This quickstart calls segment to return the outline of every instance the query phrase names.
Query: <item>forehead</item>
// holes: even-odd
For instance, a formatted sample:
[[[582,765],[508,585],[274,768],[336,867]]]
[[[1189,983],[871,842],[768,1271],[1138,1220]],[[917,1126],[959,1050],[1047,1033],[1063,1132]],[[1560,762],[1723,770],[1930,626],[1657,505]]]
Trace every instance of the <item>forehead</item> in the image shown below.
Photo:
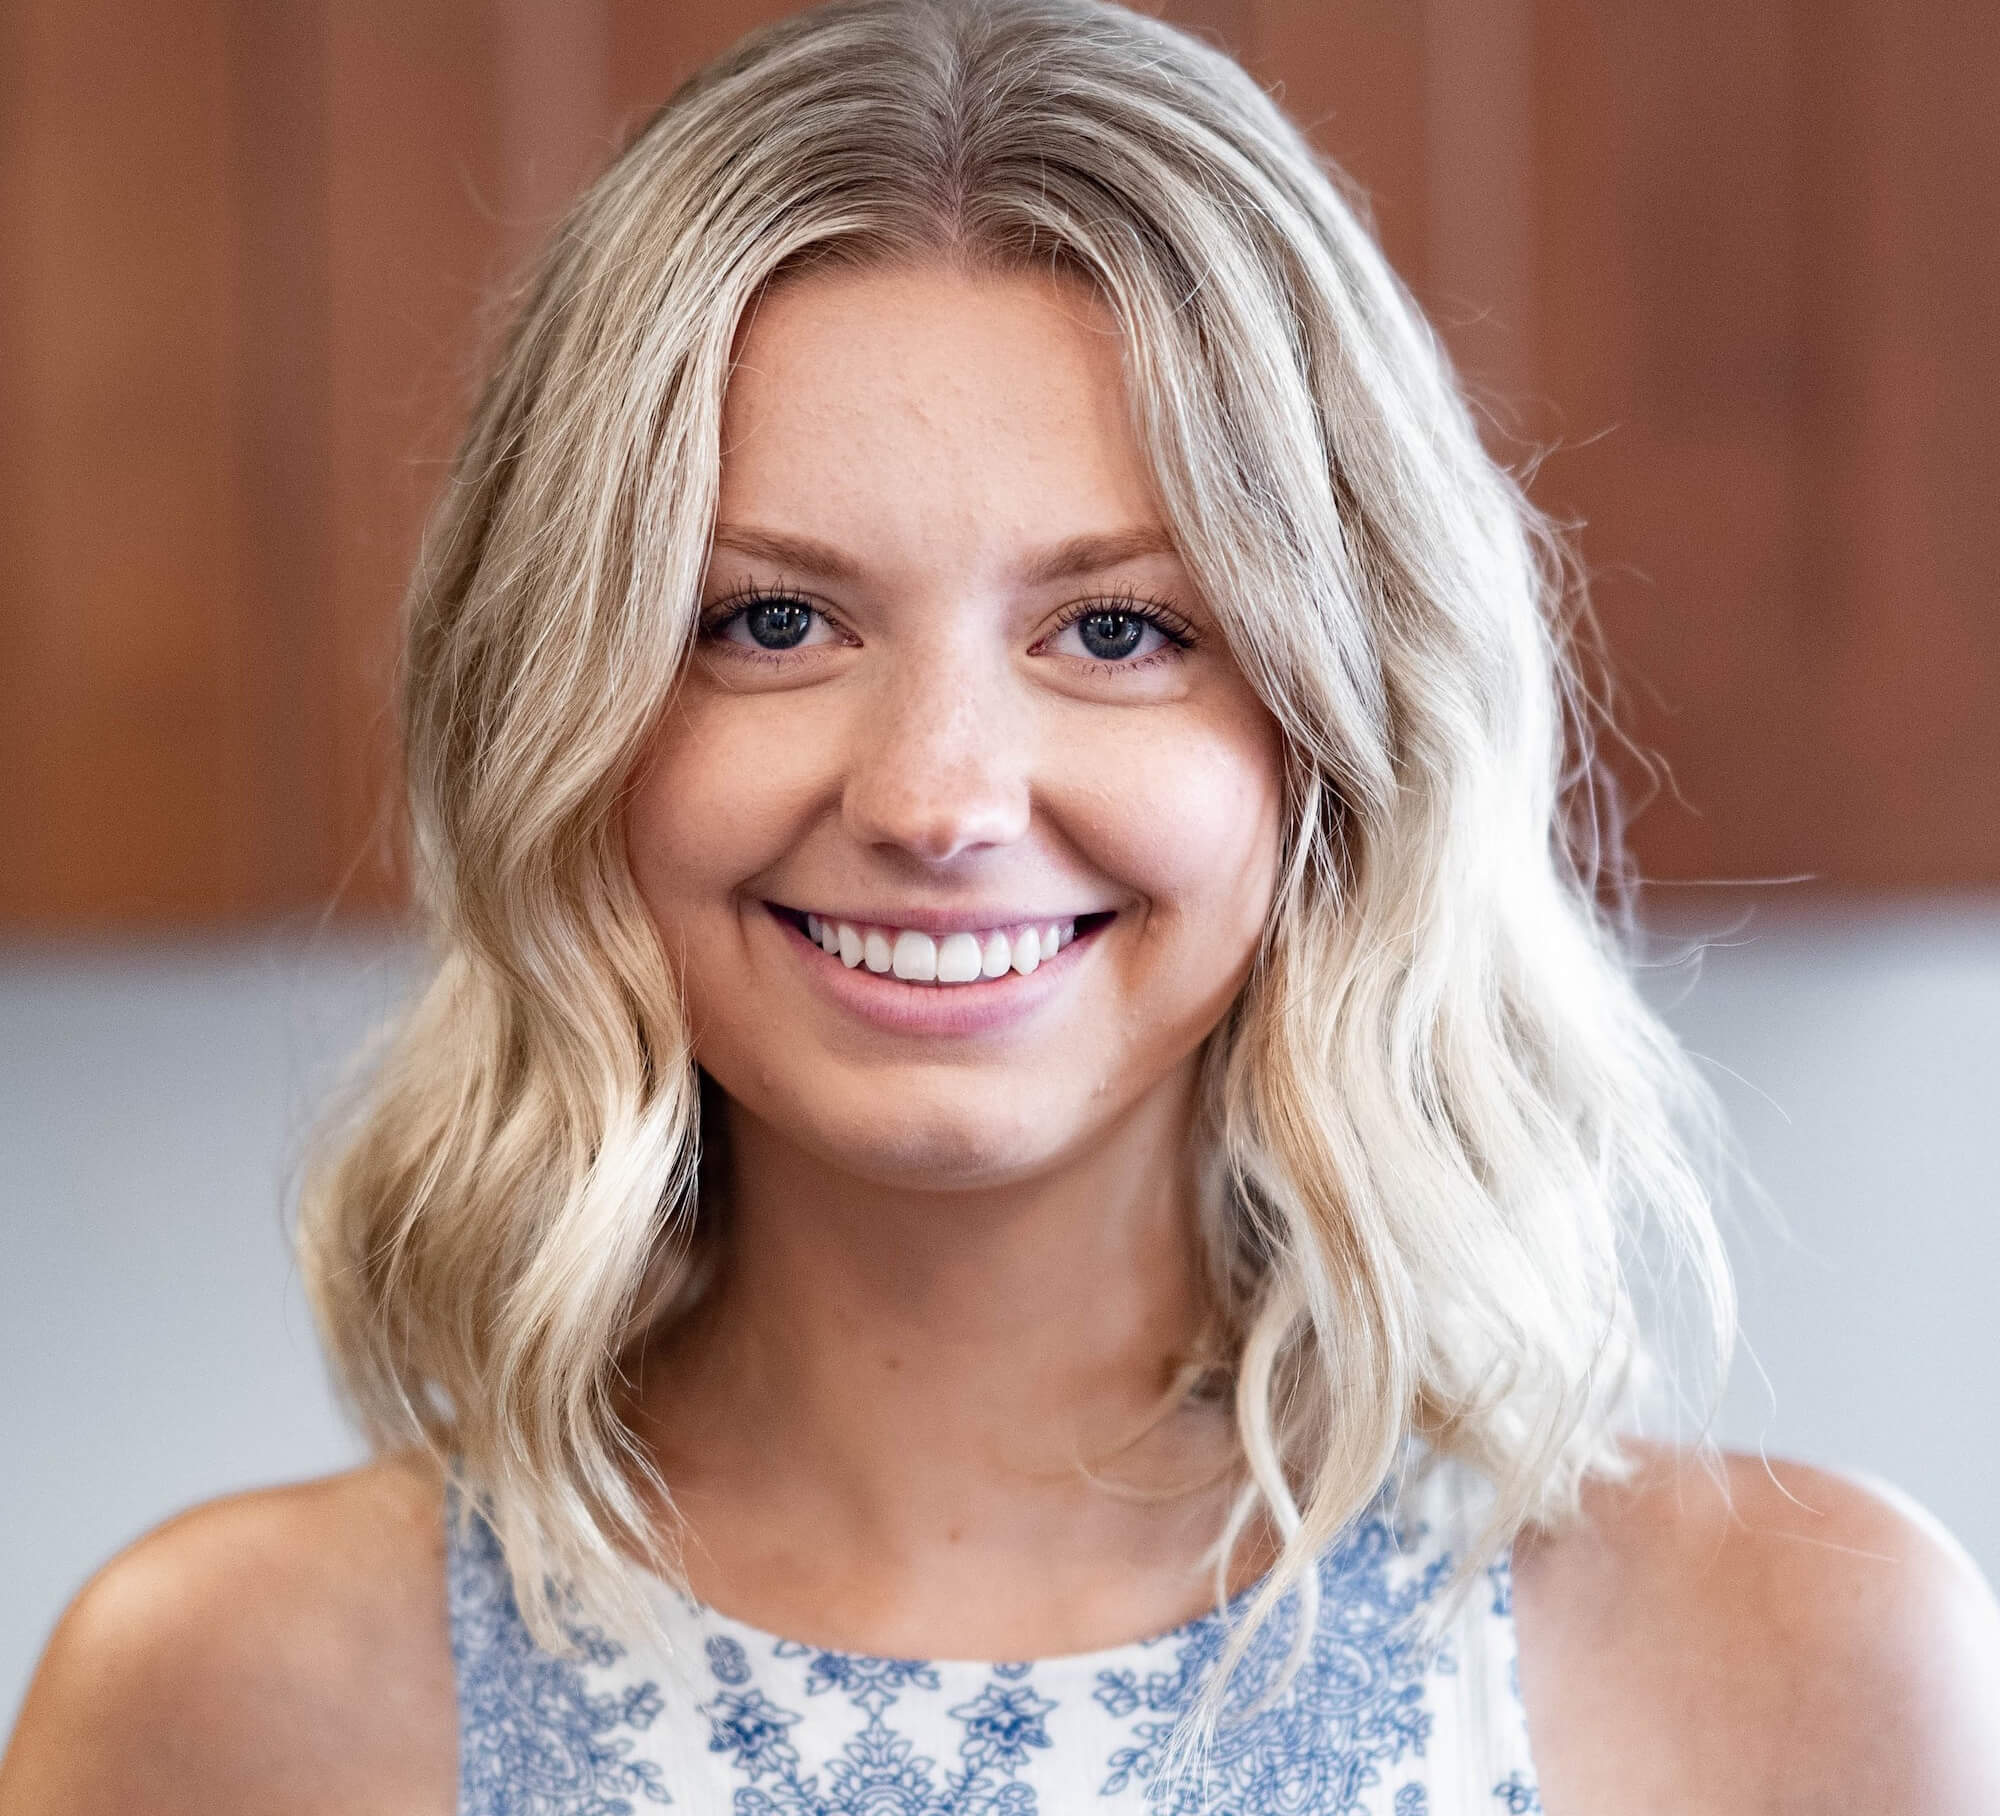
[[[922,264],[861,270],[821,269],[774,286],[742,325],[724,407],[720,515],[725,521],[773,522],[838,541],[861,535],[898,545],[1056,537],[1159,521],[1156,488],[1132,426],[1118,323],[1097,295],[1077,279],[1042,273],[991,273]]]

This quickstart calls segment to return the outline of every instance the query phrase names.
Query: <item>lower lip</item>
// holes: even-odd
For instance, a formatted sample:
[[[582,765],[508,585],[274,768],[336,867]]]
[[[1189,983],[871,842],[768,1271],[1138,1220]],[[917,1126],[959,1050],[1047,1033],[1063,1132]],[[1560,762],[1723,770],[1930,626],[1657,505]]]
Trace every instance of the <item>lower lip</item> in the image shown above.
[[[1030,973],[1009,972],[1001,978],[957,985],[925,984],[870,971],[864,964],[849,969],[838,955],[827,953],[794,924],[765,907],[776,930],[793,945],[813,982],[835,1005],[886,1031],[917,1036],[971,1036],[1000,1031],[1033,1015],[1062,990],[1110,921],[1079,935]]]

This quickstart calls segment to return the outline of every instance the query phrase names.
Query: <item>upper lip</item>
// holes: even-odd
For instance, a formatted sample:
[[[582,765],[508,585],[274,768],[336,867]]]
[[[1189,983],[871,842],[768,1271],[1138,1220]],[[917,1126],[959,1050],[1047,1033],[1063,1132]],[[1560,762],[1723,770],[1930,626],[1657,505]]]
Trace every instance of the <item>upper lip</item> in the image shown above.
[[[1010,907],[972,908],[909,908],[886,911],[873,910],[861,913],[825,909],[812,904],[772,903],[798,913],[812,913],[824,920],[860,926],[892,927],[923,932],[938,937],[960,932],[982,932],[998,928],[1060,923],[1105,910],[1024,910]]]

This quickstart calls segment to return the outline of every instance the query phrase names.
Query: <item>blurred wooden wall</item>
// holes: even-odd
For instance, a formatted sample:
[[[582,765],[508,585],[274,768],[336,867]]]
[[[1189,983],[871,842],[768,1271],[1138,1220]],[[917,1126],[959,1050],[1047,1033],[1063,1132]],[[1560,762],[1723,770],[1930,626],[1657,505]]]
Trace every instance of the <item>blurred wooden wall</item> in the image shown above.
[[[2000,8],[1934,0],[1183,0],[1167,11],[1234,48],[1372,193],[1387,248],[1441,323],[1512,453],[1547,448],[1534,488],[1546,507],[1578,519],[1633,732],[1668,761],[1677,791],[1642,815],[1634,838],[1647,869],[1669,879],[1809,874],[1852,889],[2000,884],[2000,234]],[[575,189],[690,67],[785,4],[765,0],[11,0],[0,21],[0,923],[19,930],[185,925],[395,904],[386,712],[397,596],[502,287]]]

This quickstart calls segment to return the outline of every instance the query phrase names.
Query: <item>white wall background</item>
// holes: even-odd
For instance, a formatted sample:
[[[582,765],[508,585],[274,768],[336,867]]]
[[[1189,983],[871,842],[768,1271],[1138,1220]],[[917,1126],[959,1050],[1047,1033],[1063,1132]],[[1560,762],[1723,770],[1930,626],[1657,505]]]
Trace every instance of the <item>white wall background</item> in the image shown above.
[[[359,1455],[329,1401],[283,1229],[302,1132],[341,1058],[396,998],[410,963],[399,949],[322,937],[163,949],[0,953],[0,1575],[0,1731],[7,1727],[55,1615],[99,1561],[174,1510],[221,1492],[340,1467]],[[1770,1385],[1739,1365],[1722,1421],[1733,1443],[1878,1473],[1914,1493],[1958,1532],[1992,1578],[2000,1571],[2000,905],[1988,901],[1821,916],[1760,904],[1693,965],[1659,970],[1648,986],[1712,1070],[1786,1232],[1750,1211],[1730,1237],[1740,1267],[1745,1332]]]

